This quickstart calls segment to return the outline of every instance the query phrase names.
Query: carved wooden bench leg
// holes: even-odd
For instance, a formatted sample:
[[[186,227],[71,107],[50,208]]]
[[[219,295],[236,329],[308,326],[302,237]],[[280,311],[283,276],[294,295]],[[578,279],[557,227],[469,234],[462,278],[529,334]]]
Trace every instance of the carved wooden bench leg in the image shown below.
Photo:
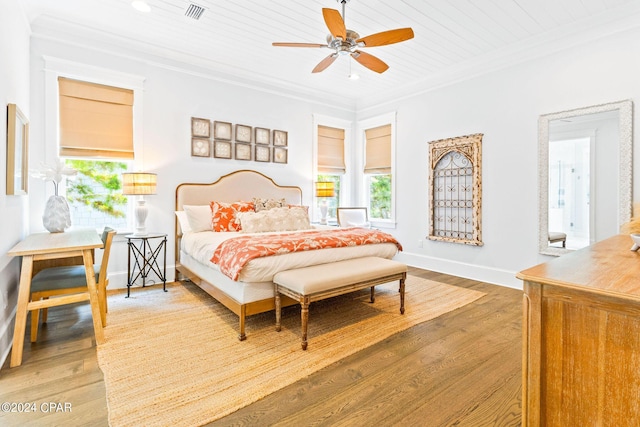
[[[372,286],[370,289],[370,301],[371,303],[375,303],[375,286]]]
[[[406,272],[400,280],[399,279],[400,285],[400,313],[404,315],[405,309],[405,288]]]
[[[301,300],[301,321],[302,339],[301,346],[302,350],[306,350],[308,345],[307,336],[308,338],[308,330],[309,308],[309,298],[304,296]]]
[[[276,285],[275,300],[275,307],[276,323],[275,330],[278,332],[282,331],[281,330],[281,298]]]

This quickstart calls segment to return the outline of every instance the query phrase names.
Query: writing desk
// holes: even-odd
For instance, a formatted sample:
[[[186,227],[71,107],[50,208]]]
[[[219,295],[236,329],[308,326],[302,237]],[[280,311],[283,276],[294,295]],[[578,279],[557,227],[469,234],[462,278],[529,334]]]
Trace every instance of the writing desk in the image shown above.
[[[7,254],[11,256],[21,256],[22,260],[12,352],[11,356],[10,367],[21,366],[25,333],[27,313],[31,310],[46,308],[59,305],[82,301],[89,299],[90,303],[96,340],[97,345],[104,343],[103,325],[96,282],[92,256],[94,249],[103,247],[103,243],[96,231],[91,229],[85,229],[58,233],[33,233],[17,244]],[[31,279],[32,279],[34,261],[73,257],[82,256],[85,268],[88,292],[43,300],[30,302]]]

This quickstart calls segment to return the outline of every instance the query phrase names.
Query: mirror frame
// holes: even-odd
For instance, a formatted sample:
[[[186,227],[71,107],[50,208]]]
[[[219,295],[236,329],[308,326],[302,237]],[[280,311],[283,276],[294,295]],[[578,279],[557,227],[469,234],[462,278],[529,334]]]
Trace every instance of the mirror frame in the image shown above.
[[[620,137],[618,174],[619,188],[618,227],[630,221],[632,210],[632,167],[633,160],[632,156],[633,138],[633,104],[631,99],[615,102],[542,115],[539,118],[538,126],[539,190],[539,253],[547,255],[559,256],[574,251],[570,249],[549,246],[548,239],[548,199],[549,123],[554,120],[617,110],[619,111],[619,131]]]

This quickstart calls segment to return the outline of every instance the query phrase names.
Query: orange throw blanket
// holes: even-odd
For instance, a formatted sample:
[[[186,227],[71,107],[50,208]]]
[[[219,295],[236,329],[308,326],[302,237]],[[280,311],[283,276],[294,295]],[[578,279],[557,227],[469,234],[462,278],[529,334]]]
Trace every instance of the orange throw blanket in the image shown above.
[[[221,272],[234,280],[238,279],[239,274],[244,265],[256,258],[302,251],[352,246],[369,244],[394,243],[401,252],[402,246],[392,235],[380,231],[361,228],[338,228],[334,230],[320,230],[296,232],[284,234],[250,235],[232,238],[225,241],[216,248],[211,261],[219,266]]]

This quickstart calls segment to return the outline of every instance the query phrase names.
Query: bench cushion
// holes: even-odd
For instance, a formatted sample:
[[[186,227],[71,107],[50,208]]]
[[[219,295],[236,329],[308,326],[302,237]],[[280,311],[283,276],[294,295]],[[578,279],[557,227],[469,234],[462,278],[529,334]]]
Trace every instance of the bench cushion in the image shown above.
[[[302,295],[307,295],[335,288],[396,274],[400,274],[407,271],[407,265],[396,261],[377,257],[363,257],[325,264],[318,265],[280,272],[275,275],[273,281],[277,284]]]

